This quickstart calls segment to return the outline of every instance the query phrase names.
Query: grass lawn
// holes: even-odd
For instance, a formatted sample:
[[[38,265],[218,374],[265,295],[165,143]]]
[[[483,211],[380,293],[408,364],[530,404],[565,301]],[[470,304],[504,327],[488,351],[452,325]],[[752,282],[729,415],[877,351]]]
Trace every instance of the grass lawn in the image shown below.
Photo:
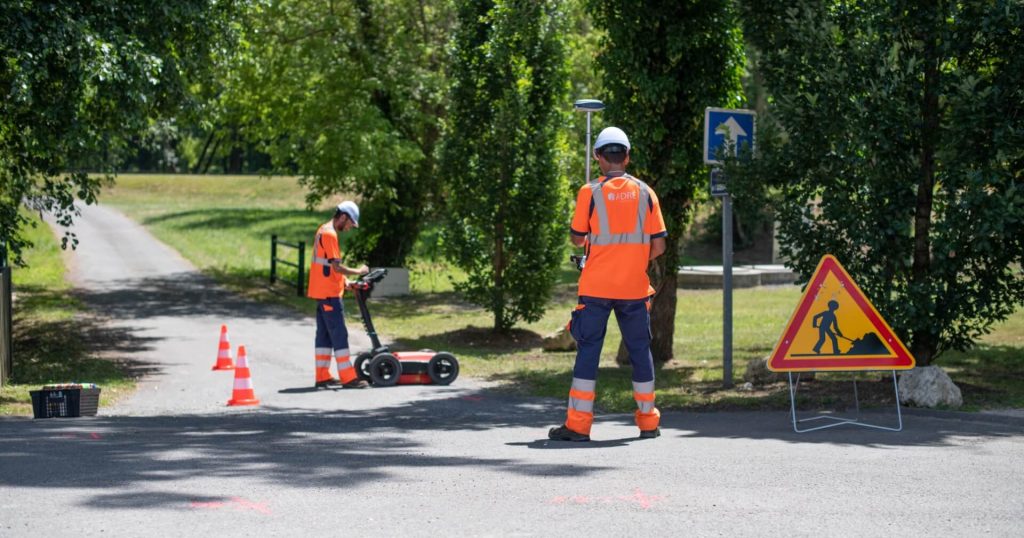
[[[119,177],[115,188],[104,193],[100,201],[120,208],[205,271],[233,289],[258,300],[280,302],[312,315],[312,304],[284,286],[268,289],[270,235],[289,241],[310,241],[317,226],[328,218],[333,204],[328,202],[312,212],[304,210],[304,192],[292,178],[263,179],[252,177],[128,175]],[[434,250],[435,234],[426,233],[410,263],[413,294],[405,298],[372,299],[371,306],[377,330],[399,349],[427,348],[451,351],[459,357],[463,374],[504,382],[508,391],[562,397],[567,393],[573,360],[573,353],[545,353],[540,350],[541,338],[564,325],[575,302],[575,271],[566,263],[547,312],[539,321],[521,325],[509,335],[494,336],[488,312],[458,299],[451,282],[465,276],[441,261],[421,255]],[[747,391],[721,389],[721,292],[714,290],[680,290],[676,323],[675,360],[658,370],[658,401],[661,408],[788,408],[787,386],[781,382]],[[1024,313],[1018,312],[968,353],[947,353],[939,361],[963,388],[967,408],[1024,407],[1024,377],[1019,373],[1024,362]],[[800,297],[796,286],[736,290],[734,297],[734,375],[739,386],[748,360],[769,354]],[[598,403],[604,411],[632,411],[633,405],[628,368],[616,368],[613,358],[621,338],[611,322],[599,376]],[[811,406],[842,407],[851,401],[843,374],[818,374],[816,382],[809,384],[801,403]],[[891,387],[883,373],[860,374],[862,399],[881,404],[892,403]],[[359,324],[356,307],[348,300],[349,324]]]
[[[33,415],[29,391],[39,389],[43,384],[66,382],[94,382],[102,388],[100,405],[107,405],[119,396],[130,392],[135,386],[127,367],[102,357],[101,349],[105,347],[107,332],[70,292],[70,286],[65,280],[64,265],[58,241],[45,224],[37,221],[37,226],[28,232],[35,246],[23,255],[28,267],[12,269],[12,280],[14,291],[13,314],[13,338],[14,360],[12,376],[0,391],[0,415]]]

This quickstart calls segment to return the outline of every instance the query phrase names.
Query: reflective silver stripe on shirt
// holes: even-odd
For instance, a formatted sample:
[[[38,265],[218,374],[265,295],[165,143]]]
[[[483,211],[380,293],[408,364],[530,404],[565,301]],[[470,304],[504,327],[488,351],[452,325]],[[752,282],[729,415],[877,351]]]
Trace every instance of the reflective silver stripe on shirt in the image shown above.
[[[322,232],[318,231],[314,240],[313,251],[313,255],[311,259],[313,265],[320,265],[329,266],[330,264],[329,258],[320,257],[316,255],[317,250],[321,243]]]
[[[588,239],[591,245],[598,246],[617,244],[647,244],[651,241],[649,235],[644,232],[650,198],[649,186],[629,174],[621,176],[637,185],[639,191],[637,225],[633,233],[614,234],[610,233],[609,217],[606,203],[602,191],[603,182],[590,185],[595,210],[597,214],[600,233],[588,233]]]

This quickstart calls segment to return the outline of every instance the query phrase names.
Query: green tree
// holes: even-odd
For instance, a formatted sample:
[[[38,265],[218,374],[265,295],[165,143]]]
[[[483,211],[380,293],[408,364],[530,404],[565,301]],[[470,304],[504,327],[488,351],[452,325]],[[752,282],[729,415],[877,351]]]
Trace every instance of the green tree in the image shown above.
[[[604,113],[606,123],[624,128],[631,140],[631,172],[654,188],[659,197],[668,232],[666,253],[654,262],[649,270],[656,292],[652,307],[652,352],[656,361],[663,362],[672,358],[680,239],[690,217],[691,204],[708,180],[702,158],[704,108],[708,106],[738,105],[743,64],[743,46],[737,18],[731,3],[714,0],[605,1],[588,0],[588,6],[598,26],[608,33],[598,60],[603,69],[607,108]]]
[[[754,194],[764,185],[778,190],[776,207],[783,250],[797,270],[807,278],[824,252],[836,255],[909,346],[919,365],[929,365],[944,349],[965,349],[1024,300],[1024,191],[1024,4],[1018,1],[806,1],[783,3],[749,0],[742,2],[747,36],[761,52],[760,69],[771,96],[767,115],[761,118],[758,160],[735,174],[737,186]]]
[[[450,66],[452,83],[449,127],[442,152],[442,174],[448,184],[444,241],[447,256],[470,275],[460,289],[470,300],[491,310],[496,331],[508,331],[518,319],[534,321],[543,313],[559,264],[563,262],[567,237],[568,199],[567,184],[559,154],[565,143],[559,132],[565,121],[567,83],[563,35],[565,16],[558,2],[543,0],[464,0],[458,3],[458,21]]]
[[[403,265],[432,201],[438,183],[435,156],[445,105],[444,49],[453,20],[449,1],[427,2],[408,0],[258,0],[246,18],[244,44],[227,75],[224,108],[249,139],[257,141],[272,155],[277,172],[298,173],[309,192],[309,206],[338,194],[358,194],[363,215],[355,254],[373,265]]]
[[[19,208],[23,206],[53,214],[60,223],[69,227],[76,213],[73,203],[76,198],[87,204],[94,203],[103,185],[109,182],[127,139],[144,131],[152,122],[176,112],[189,103],[189,85],[209,76],[212,51],[229,43],[230,3],[204,0],[185,0],[167,3],[118,0],[83,2],[71,0],[44,2],[14,0],[0,3],[0,124],[0,241],[20,264],[22,250],[29,245],[21,232],[28,222]],[[77,242],[73,233],[66,233],[62,246]],[[91,177],[86,170],[104,172]]]

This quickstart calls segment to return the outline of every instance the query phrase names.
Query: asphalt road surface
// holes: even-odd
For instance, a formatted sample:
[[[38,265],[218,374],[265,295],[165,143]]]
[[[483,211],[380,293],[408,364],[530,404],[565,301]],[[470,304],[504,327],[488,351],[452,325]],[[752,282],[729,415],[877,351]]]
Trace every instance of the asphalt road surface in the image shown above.
[[[661,439],[639,441],[630,415],[598,415],[591,443],[548,442],[545,429],[564,418],[564,401],[507,396],[464,376],[451,386],[327,391],[312,391],[312,320],[279,308],[251,303],[223,291],[135,224],[107,207],[88,207],[76,228],[82,243],[75,255],[74,279],[89,304],[111,318],[109,330],[124,337],[113,352],[137,361],[148,375],[136,394],[93,418],[36,420],[20,418],[0,420],[0,536],[292,536],[323,532],[325,536],[770,536],[1022,536],[1024,527],[1024,419],[908,414],[903,433],[845,427],[804,434],[792,433],[787,413],[664,413]],[[258,407],[228,407],[233,373],[212,371],[221,323],[228,326],[233,344],[248,347]],[[369,343],[351,317],[352,348],[365,349]],[[894,414],[868,415],[871,422],[894,423]]]

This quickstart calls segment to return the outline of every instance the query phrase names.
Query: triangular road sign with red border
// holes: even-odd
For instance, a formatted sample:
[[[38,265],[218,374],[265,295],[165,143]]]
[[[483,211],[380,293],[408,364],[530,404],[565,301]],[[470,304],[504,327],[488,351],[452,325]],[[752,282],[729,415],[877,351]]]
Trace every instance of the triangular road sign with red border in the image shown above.
[[[814,371],[898,370],[911,369],[916,365],[913,357],[835,257],[826,254],[820,261],[782,335],[769,358],[767,366],[771,371]]]

